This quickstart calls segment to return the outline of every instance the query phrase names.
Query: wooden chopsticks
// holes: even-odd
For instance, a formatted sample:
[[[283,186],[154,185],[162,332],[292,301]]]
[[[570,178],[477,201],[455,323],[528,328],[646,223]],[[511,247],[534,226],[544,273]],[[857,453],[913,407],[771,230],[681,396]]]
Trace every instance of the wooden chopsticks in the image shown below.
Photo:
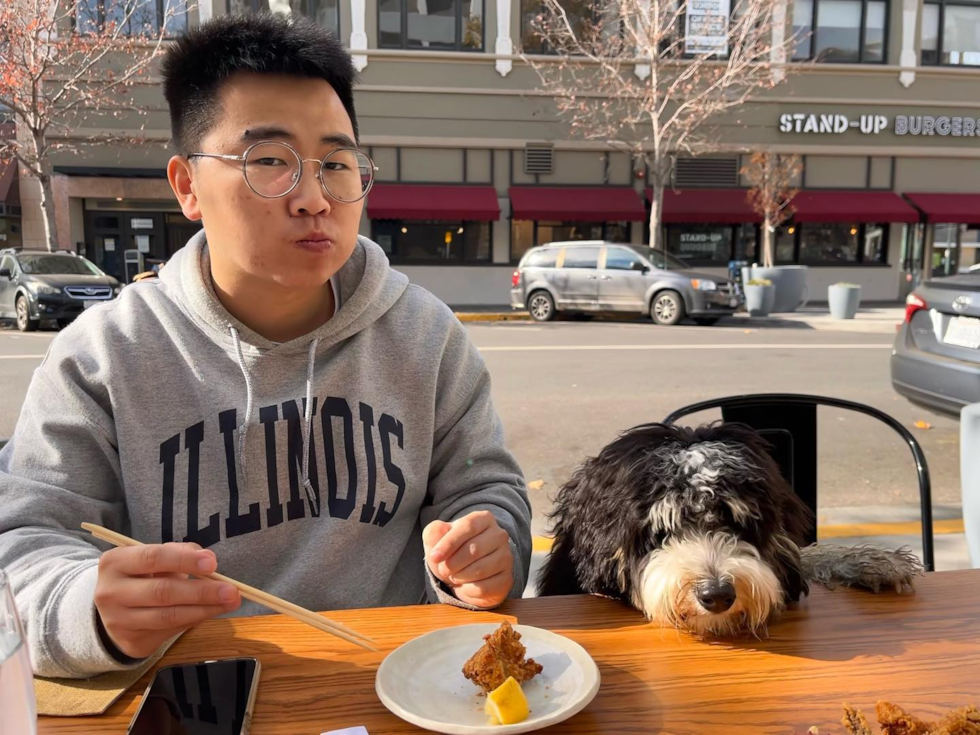
[[[371,651],[379,651],[371,639],[339,623],[332,621],[304,608],[216,572],[205,577],[235,586],[240,592],[243,598],[259,603],[277,612],[290,616],[324,632],[328,633]],[[143,545],[142,543],[111,530],[91,523],[82,523],[81,527],[97,538],[120,547]]]

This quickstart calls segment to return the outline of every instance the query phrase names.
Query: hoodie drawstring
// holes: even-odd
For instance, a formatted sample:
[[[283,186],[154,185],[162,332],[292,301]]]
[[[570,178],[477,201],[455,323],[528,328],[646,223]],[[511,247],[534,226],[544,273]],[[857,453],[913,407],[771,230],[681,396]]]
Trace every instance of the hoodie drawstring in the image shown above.
[[[309,478],[309,460],[311,452],[310,441],[312,425],[312,387],[316,354],[319,338],[314,338],[310,344],[308,355],[307,376],[306,387],[303,445],[304,450],[302,468],[302,483],[310,503],[313,516],[319,516],[319,504],[314,496]]]
[[[314,338],[310,344],[308,354],[306,389],[304,408],[303,442],[302,483],[309,500],[313,516],[318,516],[320,509],[313,492],[309,476],[310,440],[312,429],[312,391],[316,354],[319,338]],[[245,456],[245,445],[253,407],[253,389],[250,375],[247,368],[239,334],[235,327],[229,326],[230,333],[233,339],[239,364],[246,386],[246,406],[243,420],[239,426],[238,461],[243,486],[247,484],[247,478]]]
[[[243,420],[239,426],[238,459],[239,468],[242,476],[242,486],[247,485],[247,478],[245,460],[245,444],[252,411],[253,397],[253,390],[250,376],[246,366],[239,333],[235,327],[229,327],[236,349],[239,366],[243,375],[246,386],[246,406]]]

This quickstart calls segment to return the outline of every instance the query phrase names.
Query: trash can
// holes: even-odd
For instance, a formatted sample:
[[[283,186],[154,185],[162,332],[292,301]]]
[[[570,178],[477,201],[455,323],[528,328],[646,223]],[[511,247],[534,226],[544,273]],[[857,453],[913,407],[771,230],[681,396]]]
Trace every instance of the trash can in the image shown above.
[[[960,436],[962,508],[967,545],[971,563],[974,568],[980,568],[980,455],[975,451],[980,444],[980,402],[965,406],[961,411]]]

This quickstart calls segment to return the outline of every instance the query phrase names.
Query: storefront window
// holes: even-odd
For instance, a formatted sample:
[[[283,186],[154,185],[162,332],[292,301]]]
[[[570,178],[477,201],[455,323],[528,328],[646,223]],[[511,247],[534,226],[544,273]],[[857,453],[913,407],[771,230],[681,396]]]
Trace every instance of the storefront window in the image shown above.
[[[298,15],[314,19],[319,26],[331,32],[336,36],[340,36],[340,5],[339,0],[230,0],[229,6],[232,13],[254,13],[274,11],[287,15]]]
[[[390,220],[374,220],[373,225],[373,238],[389,256],[392,263],[413,264],[460,264],[489,263],[491,259],[491,224],[484,222]]]
[[[666,241],[668,253],[695,265],[713,265],[726,266],[732,258],[733,226],[688,225],[668,225]]]
[[[470,51],[482,51],[484,47],[484,0],[379,0],[379,45],[383,48],[401,48]]]
[[[534,246],[561,241],[603,240],[608,242],[629,243],[631,236],[631,222],[570,222],[513,220],[511,232],[511,261],[517,263],[527,250]]]
[[[863,245],[862,260],[863,263],[884,263],[887,244],[886,240],[887,234],[887,226],[880,224],[865,224],[862,236]]]
[[[923,7],[921,38],[922,64],[927,65],[941,64],[975,66],[980,65],[980,2],[945,2],[941,0],[929,0]]]
[[[847,224],[835,223],[831,224],[805,223],[800,226],[800,262],[806,264],[820,264],[827,265],[856,263],[858,259],[858,241],[859,227],[855,224]]]
[[[108,25],[120,26],[123,34],[133,36],[158,36],[163,28],[168,36],[179,35],[187,30],[187,0],[78,0],[75,9],[75,30],[83,34],[92,34],[97,33]]]
[[[888,4],[885,0],[805,0],[794,3],[793,28],[797,38],[794,60],[813,60],[830,63],[884,63],[885,55]]]
[[[960,272],[969,272],[972,267],[980,263],[980,231],[977,227],[964,225],[961,233],[960,250],[960,259],[959,268]]]
[[[792,264],[796,262],[796,236],[797,228],[791,225],[778,228],[776,235],[775,250],[774,256],[776,264]]]

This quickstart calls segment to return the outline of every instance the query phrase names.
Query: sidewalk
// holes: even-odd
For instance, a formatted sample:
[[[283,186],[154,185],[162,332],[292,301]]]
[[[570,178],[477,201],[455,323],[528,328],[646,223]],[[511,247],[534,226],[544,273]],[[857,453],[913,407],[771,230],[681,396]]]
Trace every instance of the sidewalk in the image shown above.
[[[847,546],[867,544],[883,548],[897,548],[908,545],[921,559],[922,549],[918,506],[909,505],[826,508],[818,513],[818,538],[823,542]],[[970,565],[960,506],[938,506],[933,507],[935,563],[937,571],[968,569]],[[546,537],[535,537],[529,584],[524,597],[536,596],[533,582],[547,555],[551,540]]]
[[[826,307],[807,307],[793,313],[771,315],[767,317],[749,317],[745,312],[723,318],[715,327],[746,329],[797,329],[894,335],[897,327],[904,319],[904,308],[899,306],[862,308],[853,320],[834,320]],[[519,321],[530,321],[530,315],[525,311],[514,311],[492,306],[484,307],[455,307],[454,312],[460,321],[466,323],[485,323]],[[617,320],[627,317],[613,315],[610,319]],[[630,316],[631,321],[637,317]]]

